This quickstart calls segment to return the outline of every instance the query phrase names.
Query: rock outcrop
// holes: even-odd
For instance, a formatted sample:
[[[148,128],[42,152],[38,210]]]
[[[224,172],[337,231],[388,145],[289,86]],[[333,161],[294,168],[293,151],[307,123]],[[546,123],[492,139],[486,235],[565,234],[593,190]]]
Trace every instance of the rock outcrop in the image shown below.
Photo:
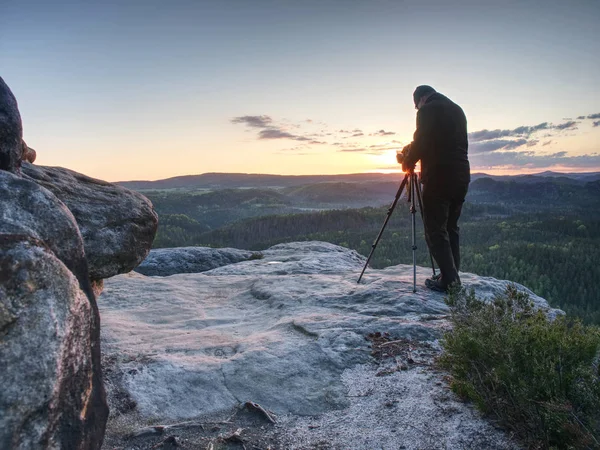
[[[80,288],[80,284],[73,274],[44,242],[31,236],[1,233],[0,238],[0,364],[2,368],[0,374],[0,448],[9,449],[70,448],[98,448],[102,440],[108,412],[100,371],[98,319],[89,300]]]
[[[20,169],[23,150],[23,131],[21,119],[16,98],[10,89],[0,76],[0,170],[3,170],[18,174]]]
[[[148,256],[140,265],[135,268],[136,272],[149,276],[168,276],[180,273],[199,273],[227,265],[255,258],[261,258],[261,253],[229,248],[183,247],[178,248],[164,248],[151,250]]]
[[[23,162],[22,171],[23,177],[45,187],[64,203],[74,216],[82,235],[91,279],[98,280],[131,271],[147,257],[157,229],[157,216],[149,200],[140,194],[110,183],[92,178],[64,168],[38,166]]]
[[[149,201],[140,195],[127,190],[65,169],[34,166],[21,160],[33,161],[34,153],[23,153],[27,146],[22,140],[22,128],[16,100],[0,78],[0,383],[0,448],[37,449],[41,448],[96,449],[102,446],[108,411],[102,377],[100,345],[100,319],[96,299],[101,290],[103,279],[133,269],[147,255],[157,227],[157,217]]]
[[[115,365],[113,372],[122,374],[110,387],[136,406],[133,417],[166,423],[222,414],[227,418],[236,407],[252,400],[280,416],[281,436],[295,436],[303,445],[282,442],[281,448],[310,448],[318,442],[306,434],[311,420],[330,425],[322,433],[308,432],[321,437],[354,430],[356,440],[373,439],[360,445],[340,444],[331,448],[399,448],[398,442],[408,444],[407,448],[510,448],[502,445],[492,446],[481,437],[486,434],[502,444],[504,437],[460,402],[448,400],[456,412],[449,414],[432,396],[419,400],[419,396],[444,395],[441,378],[415,370],[391,371],[390,378],[378,377],[368,369],[371,359],[367,335],[383,331],[396,338],[433,347],[447,325],[448,309],[441,294],[421,288],[412,293],[412,266],[401,265],[381,270],[368,269],[360,286],[356,281],[366,259],[353,251],[323,242],[301,242],[278,245],[263,251],[264,258],[227,265],[202,273],[150,278],[134,272],[109,279],[98,302],[103,318],[103,347]],[[481,297],[502,293],[509,282],[462,273],[463,284],[473,287]],[[427,429],[434,425],[435,443],[427,443],[413,428]],[[431,269],[418,268],[418,284],[422,286]],[[523,287],[539,307],[548,308],[547,303]],[[348,417],[361,411],[373,412],[373,417]],[[459,447],[458,442],[472,442],[471,447]],[[360,429],[361,420],[370,430]],[[388,399],[393,408],[381,404]]]

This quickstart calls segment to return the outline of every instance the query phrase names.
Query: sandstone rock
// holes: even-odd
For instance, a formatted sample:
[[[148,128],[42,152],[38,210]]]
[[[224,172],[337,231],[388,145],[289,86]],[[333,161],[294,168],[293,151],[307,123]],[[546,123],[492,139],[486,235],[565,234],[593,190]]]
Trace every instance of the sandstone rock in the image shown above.
[[[312,415],[348,407],[350,400],[344,380],[345,372],[369,361],[370,353],[365,337],[370,333],[388,331],[392,336],[418,342],[434,342],[448,325],[446,318],[449,311],[443,300],[444,295],[421,288],[412,293],[412,265],[400,265],[381,270],[368,269],[360,286],[356,281],[366,259],[354,251],[323,242],[298,242],[278,245],[263,251],[264,258],[227,265],[202,273],[179,274],[168,277],[148,277],[133,273],[106,280],[99,304],[103,319],[104,350],[117,356],[123,375],[122,389],[137,403],[137,412],[143,417],[166,421],[184,420],[229,410],[246,401],[254,401],[277,414]],[[466,286],[474,286],[481,296],[503,292],[508,283],[464,273],[460,276]],[[430,269],[418,267],[418,286],[431,274]],[[539,306],[547,308],[547,303],[521,286]]]
[[[93,300],[94,296],[90,284],[87,262],[85,256],[82,238],[74,218],[70,211],[56,196],[46,189],[33,182],[5,171],[0,171],[0,215],[3,219],[0,223],[0,233],[19,234],[36,238],[43,242],[67,267],[77,278],[83,291]]]
[[[227,265],[247,260],[256,255],[260,258],[260,253],[229,248],[221,248],[217,249],[204,247],[182,247],[178,248],[169,248],[155,249],[151,250],[148,256],[134,271],[149,276],[167,276],[180,273],[199,273]]]
[[[27,146],[27,145],[23,140],[23,148],[22,161],[26,161],[33,164],[37,156],[37,152],[33,149]]]
[[[158,219],[150,201],[140,194],[110,183],[92,178],[64,168],[36,166],[23,162],[22,170],[24,178],[31,180],[53,192],[68,208],[75,218],[82,236],[89,267],[90,276],[94,281],[131,271],[147,256],[157,229]]]
[[[68,268],[61,262],[45,243],[33,237],[13,234],[0,234],[0,368],[0,449],[76,448],[95,449],[101,446],[108,412],[99,367],[99,323],[92,304],[79,287],[79,283]]]
[[[20,169],[23,149],[22,144],[23,131],[22,124],[17,102],[15,97],[2,78],[0,76],[0,170],[3,170],[18,174]]]

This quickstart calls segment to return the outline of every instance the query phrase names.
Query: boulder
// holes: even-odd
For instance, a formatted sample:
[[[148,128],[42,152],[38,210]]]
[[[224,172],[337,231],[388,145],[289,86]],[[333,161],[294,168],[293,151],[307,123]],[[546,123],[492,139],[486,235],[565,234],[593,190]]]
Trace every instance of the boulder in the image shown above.
[[[100,347],[100,320],[96,299],[102,289],[104,278],[132,270],[148,254],[157,226],[157,217],[150,202],[143,196],[112,184],[90,178],[67,169],[32,166],[36,153],[22,140],[22,125],[15,97],[0,77],[0,233],[0,448],[39,449],[99,449],[102,445],[108,413],[102,375]]]
[[[45,187],[64,203],[74,216],[82,236],[88,263],[91,280],[99,280],[131,271],[147,257],[158,226],[158,219],[150,200],[138,193],[104,181],[92,178],[64,168],[39,166],[24,162],[22,168],[23,177]]]
[[[67,267],[77,278],[83,291],[93,300],[94,296],[90,284],[87,261],[85,256],[82,238],[75,219],[68,208],[51,192],[35,183],[6,171],[0,171],[0,215],[3,219],[0,223],[0,233],[19,234],[32,237],[38,239],[46,245]]]
[[[178,248],[164,248],[151,250],[148,256],[134,271],[149,276],[167,276],[182,273],[196,273],[203,272],[223,266],[247,260],[254,257],[262,257],[261,253],[229,248],[185,247]]]
[[[20,234],[0,234],[0,368],[0,448],[7,449],[73,448],[99,449],[102,444],[108,412],[99,368],[99,323],[92,304],[81,289],[78,281],[67,267],[44,242],[33,237]]]

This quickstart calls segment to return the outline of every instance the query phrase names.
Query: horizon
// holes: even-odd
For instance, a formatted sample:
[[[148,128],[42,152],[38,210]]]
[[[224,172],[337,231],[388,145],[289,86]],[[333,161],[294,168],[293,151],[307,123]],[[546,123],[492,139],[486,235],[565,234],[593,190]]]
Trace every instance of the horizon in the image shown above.
[[[316,177],[339,176],[349,176],[374,174],[383,175],[405,174],[400,170],[386,172],[378,171],[365,172],[343,173],[333,173],[329,174],[323,173],[297,174],[256,173],[252,172],[207,172],[195,174],[191,174],[177,175],[170,177],[155,179],[151,180],[147,179],[142,179],[120,180],[114,181],[114,183],[155,182],[168,180],[177,178],[196,177],[206,175],[233,175],[256,176],[296,177]],[[496,174],[478,171],[471,171],[471,175],[504,176],[514,176],[541,175],[548,173],[558,174],[566,176],[575,174],[580,175],[595,175],[600,173],[600,170],[596,171],[583,171],[563,172],[544,170],[545,171],[527,172],[512,174],[506,174],[502,173]]]
[[[410,142],[416,121],[412,95],[416,85],[429,84],[464,108],[469,124],[469,155],[472,171],[498,175],[513,175],[551,171],[576,173],[600,170],[600,57],[595,46],[600,38],[600,2],[577,0],[567,4],[553,0],[503,4],[462,0],[452,5],[440,0],[395,2],[383,0],[309,0],[297,3],[268,0],[244,1],[180,0],[171,6],[155,0],[128,0],[98,4],[75,4],[62,0],[49,4],[42,0],[27,0],[0,6],[0,74],[18,99],[26,143],[38,152],[37,164],[64,167],[104,180],[156,180],[209,172],[300,175],[364,173],[398,171],[394,153]]]

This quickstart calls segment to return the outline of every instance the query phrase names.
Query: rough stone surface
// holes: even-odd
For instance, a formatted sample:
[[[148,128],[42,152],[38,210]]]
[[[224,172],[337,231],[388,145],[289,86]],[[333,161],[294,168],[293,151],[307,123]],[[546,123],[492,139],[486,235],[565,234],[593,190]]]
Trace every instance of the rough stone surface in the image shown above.
[[[95,449],[100,447],[108,414],[100,374],[95,374],[94,348],[92,328],[96,325],[91,303],[79,287],[79,283],[70,271],[43,242],[35,238],[11,234],[0,234],[0,368],[0,449],[75,448]]]
[[[309,448],[306,424],[299,419],[306,415],[342,421],[345,414],[357,415],[376,404],[358,404],[352,393],[353,376],[371,361],[370,350],[365,338],[369,333],[388,332],[392,336],[418,342],[435,342],[447,325],[447,309],[442,295],[422,287],[431,270],[418,267],[418,291],[412,292],[412,266],[400,265],[381,270],[368,269],[360,286],[356,282],[365,259],[353,251],[324,242],[302,242],[277,245],[263,252],[265,258],[232,264],[202,273],[155,277],[132,273],[107,280],[99,304],[103,319],[103,335],[105,354],[111,357],[122,376],[118,389],[132,400],[139,421],[167,422],[224,414],[247,401],[253,401],[284,417],[290,429],[279,430],[284,435],[299,426],[293,434],[295,441],[285,448]],[[469,433],[464,443],[472,439],[473,446],[446,448],[508,448],[486,446],[481,433],[497,436],[496,431],[465,405],[457,406],[472,423],[462,426],[455,416],[446,418],[443,409],[420,409],[416,403],[419,396],[437,392],[434,379],[413,374],[402,382],[414,387],[414,395],[408,396],[406,406],[423,422],[408,422],[417,427],[422,423],[439,421],[440,430]],[[400,442],[413,442],[406,448],[429,448],[425,436],[418,438],[407,424],[393,439],[384,435],[398,428],[396,422],[383,423],[369,434],[371,442],[349,440],[335,448],[398,448]],[[509,283],[462,272],[461,279],[484,297],[502,293]],[[539,307],[548,307],[546,302],[521,286]],[[349,423],[360,423],[360,417],[353,417]],[[336,432],[347,433],[340,424]]]
[[[140,194],[110,183],[92,178],[64,168],[37,166],[24,162],[22,168],[23,177],[43,186],[55,194],[68,208],[75,218],[82,235],[91,279],[97,280],[128,272],[137,266],[147,256],[156,232],[158,221],[157,216],[150,201]]]
[[[257,252],[228,248],[221,248],[217,249],[204,247],[182,247],[178,248],[169,248],[155,249],[151,250],[148,256],[134,271],[149,276],[168,276],[180,273],[198,273],[250,259]]]
[[[23,150],[22,137],[23,139],[23,131],[21,119],[16,98],[11,91],[2,78],[0,76],[0,170],[3,170],[18,174],[20,169]]]
[[[26,145],[16,99],[4,81],[0,79],[0,448],[39,449],[95,449],[101,447],[108,413],[102,375],[100,347],[100,319],[95,296],[101,292],[104,278],[133,269],[148,253],[157,228],[157,217],[150,202],[143,196],[112,184],[93,179],[66,169],[31,166],[37,153]]]
[[[93,293],[90,285],[87,262],[85,256],[82,238],[74,218],[68,208],[51,192],[35,183],[6,171],[0,171],[0,233],[17,234],[34,237],[45,243],[78,279],[81,287],[87,295],[93,298]]]

